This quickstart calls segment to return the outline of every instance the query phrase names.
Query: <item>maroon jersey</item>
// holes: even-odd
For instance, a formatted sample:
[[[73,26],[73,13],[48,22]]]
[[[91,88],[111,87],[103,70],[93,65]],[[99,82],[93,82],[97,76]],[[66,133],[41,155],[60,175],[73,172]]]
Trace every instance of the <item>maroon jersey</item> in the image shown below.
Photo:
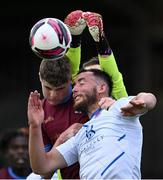
[[[26,179],[26,177],[19,176],[14,173],[12,169],[13,168],[7,167],[9,168],[4,168],[0,169],[0,179]]]
[[[43,141],[44,139],[45,149],[47,151],[49,151],[52,146],[55,142],[59,135],[64,131],[71,125],[78,122],[79,123],[84,123],[87,121],[88,117],[79,112],[75,112],[73,108],[73,98],[71,97],[66,103],[54,106],[55,105],[50,105],[47,100],[43,100],[43,107],[45,114],[45,120],[43,124],[42,125]],[[77,163],[69,167],[65,168],[61,170],[61,174],[63,179],[78,179],[79,177],[79,164]]]

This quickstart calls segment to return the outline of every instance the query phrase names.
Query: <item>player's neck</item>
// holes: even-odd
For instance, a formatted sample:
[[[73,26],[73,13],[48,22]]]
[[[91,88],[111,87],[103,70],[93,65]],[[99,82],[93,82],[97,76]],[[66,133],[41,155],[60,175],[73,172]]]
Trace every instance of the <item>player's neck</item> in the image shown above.
[[[95,104],[91,105],[88,109],[88,117],[91,118],[93,113],[97,111],[96,110],[100,109],[99,108],[99,105],[98,104]]]

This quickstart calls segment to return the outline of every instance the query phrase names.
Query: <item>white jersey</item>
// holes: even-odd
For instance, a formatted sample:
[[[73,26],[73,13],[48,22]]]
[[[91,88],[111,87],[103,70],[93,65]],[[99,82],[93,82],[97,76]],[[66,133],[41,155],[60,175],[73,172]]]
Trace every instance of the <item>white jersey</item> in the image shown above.
[[[113,104],[108,111],[104,110],[95,113],[91,119],[86,123],[83,126],[77,134],[65,143],[57,147],[57,149],[63,156],[69,166],[78,161],[79,161],[80,165],[80,178],[83,179],[141,179],[140,166],[141,161],[142,141],[142,127],[139,121],[139,115],[132,117],[126,117],[122,116],[120,108],[127,104],[132,97],[122,98]]]
[[[27,177],[26,180],[46,180],[40,176],[41,175],[36,174],[34,172],[30,173]],[[59,180],[57,172],[56,171],[50,179],[53,180]]]

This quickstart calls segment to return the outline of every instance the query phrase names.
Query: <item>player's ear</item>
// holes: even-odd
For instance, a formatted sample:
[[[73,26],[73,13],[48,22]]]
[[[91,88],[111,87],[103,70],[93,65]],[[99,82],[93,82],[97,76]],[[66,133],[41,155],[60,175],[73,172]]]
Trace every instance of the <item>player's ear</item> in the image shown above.
[[[102,84],[97,85],[97,92],[100,94],[106,93],[107,87],[105,83],[100,83]]]

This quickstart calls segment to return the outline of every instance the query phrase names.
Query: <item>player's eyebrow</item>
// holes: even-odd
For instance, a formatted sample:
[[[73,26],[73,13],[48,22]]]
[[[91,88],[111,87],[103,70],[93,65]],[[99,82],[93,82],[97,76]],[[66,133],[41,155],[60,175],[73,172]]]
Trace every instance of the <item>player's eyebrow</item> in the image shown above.
[[[80,83],[80,82],[85,80],[86,79],[82,77],[78,79],[77,79],[74,83],[75,86],[77,82]]]
[[[78,81],[79,82],[84,81],[86,79],[82,77],[83,78],[79,78]]]

